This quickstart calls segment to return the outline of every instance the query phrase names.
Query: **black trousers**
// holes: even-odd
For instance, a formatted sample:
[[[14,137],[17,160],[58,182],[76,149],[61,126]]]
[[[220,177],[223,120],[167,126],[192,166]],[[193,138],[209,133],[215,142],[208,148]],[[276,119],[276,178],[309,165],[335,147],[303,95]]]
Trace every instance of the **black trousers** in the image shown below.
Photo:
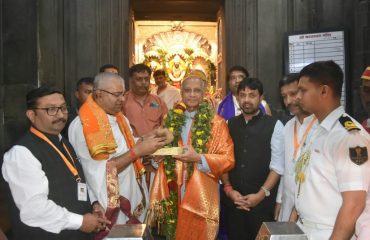
[[[242,210],[238,209],[234,206],[228,205],[225,210],[225,214],[226,226],[229,240],[255,240],[256,237],[262,223],[263,222],[269,222],[274,221],[274,207],[270,206],[272,204],[267,204],[260,203],[261,205],[257,206],[249,211]]]

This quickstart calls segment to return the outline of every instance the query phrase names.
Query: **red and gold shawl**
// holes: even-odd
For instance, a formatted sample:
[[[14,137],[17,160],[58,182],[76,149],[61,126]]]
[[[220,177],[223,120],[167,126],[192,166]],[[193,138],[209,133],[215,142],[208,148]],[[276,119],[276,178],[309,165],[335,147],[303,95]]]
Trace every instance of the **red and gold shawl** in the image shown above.
[[[211,137],[207,144],[208,153],[203,154],[206,159],[210,169],[210,173],[204,173],[198,170],[194,166],[194,172],[186,186],[185,194],[179,205],[178,212],[178,220],[176,230],[176,240],[201,239],[215,239],[218,230],[219,220],[219,204],[218,181],[221,175],[234,167],[234,146],[225,121],[220,116],[216,115],[212,121]],[[169,192],[163,161],[159,167],[153,182],[150,198],[150,204],[151,208],[156,208],[161,200],[168,198]],[[180,161],[176,161],[176,169],[178,193],[181,194],[180,189],[183,184],[184,164]],[[179,147],[182,144],[180,140]]]

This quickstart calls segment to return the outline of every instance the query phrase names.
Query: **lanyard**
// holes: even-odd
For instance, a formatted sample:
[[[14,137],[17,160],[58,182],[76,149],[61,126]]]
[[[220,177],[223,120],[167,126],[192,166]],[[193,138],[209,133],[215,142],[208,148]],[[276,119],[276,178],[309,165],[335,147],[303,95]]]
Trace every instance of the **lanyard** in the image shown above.
[[[314,123],[317,119],[315,116],[313,118],[307,127],[300,141],[299,142],[298,138],[297,121],[295,121],[294,126],[294,154],[293,156],[295,160],[297,155],[298,151],[303,143],[304,143],[308,134],[308,133],[312,127]]]
[[[51,146],[54,148],[54,149],[60,156],[63,160],[65,164],[74,177],[77,183],[81,181],[81,179],[75,166],[74,161],[69,151],[63,142],[63,147],[66,151],[73,164],[73,166],[70,161],[68,161],[65,155],[48,139],[43,133],[32,127],[29,130],[37,136],[45,141]]]

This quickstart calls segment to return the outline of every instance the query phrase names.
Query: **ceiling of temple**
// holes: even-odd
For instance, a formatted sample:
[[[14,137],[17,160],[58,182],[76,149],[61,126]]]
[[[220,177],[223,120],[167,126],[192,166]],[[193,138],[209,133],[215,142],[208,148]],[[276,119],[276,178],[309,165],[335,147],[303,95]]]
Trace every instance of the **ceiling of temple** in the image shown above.
[[[217,12],[223,4],[223,0],[131,0],[131,5],[134,12],[135,20],[166,20],[189,21],[217,21]]]

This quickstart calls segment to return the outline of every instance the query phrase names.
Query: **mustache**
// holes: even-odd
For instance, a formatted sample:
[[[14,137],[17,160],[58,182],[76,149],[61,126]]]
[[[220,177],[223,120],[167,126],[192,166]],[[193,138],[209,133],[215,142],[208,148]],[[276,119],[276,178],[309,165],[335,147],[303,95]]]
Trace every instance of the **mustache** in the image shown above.
[[[287,105],[287,108],[294,107],[299,107],[300,105],[296,103],[291,103]]]
[[[250,107],[254,105],[250,103],[245,103],[241,105],[243,106],[241,107]]]
[[[52,121],[52,124],[55,124],[60,122],[65,123],[66,123],[67,119],[63,118],[62,118]]]

